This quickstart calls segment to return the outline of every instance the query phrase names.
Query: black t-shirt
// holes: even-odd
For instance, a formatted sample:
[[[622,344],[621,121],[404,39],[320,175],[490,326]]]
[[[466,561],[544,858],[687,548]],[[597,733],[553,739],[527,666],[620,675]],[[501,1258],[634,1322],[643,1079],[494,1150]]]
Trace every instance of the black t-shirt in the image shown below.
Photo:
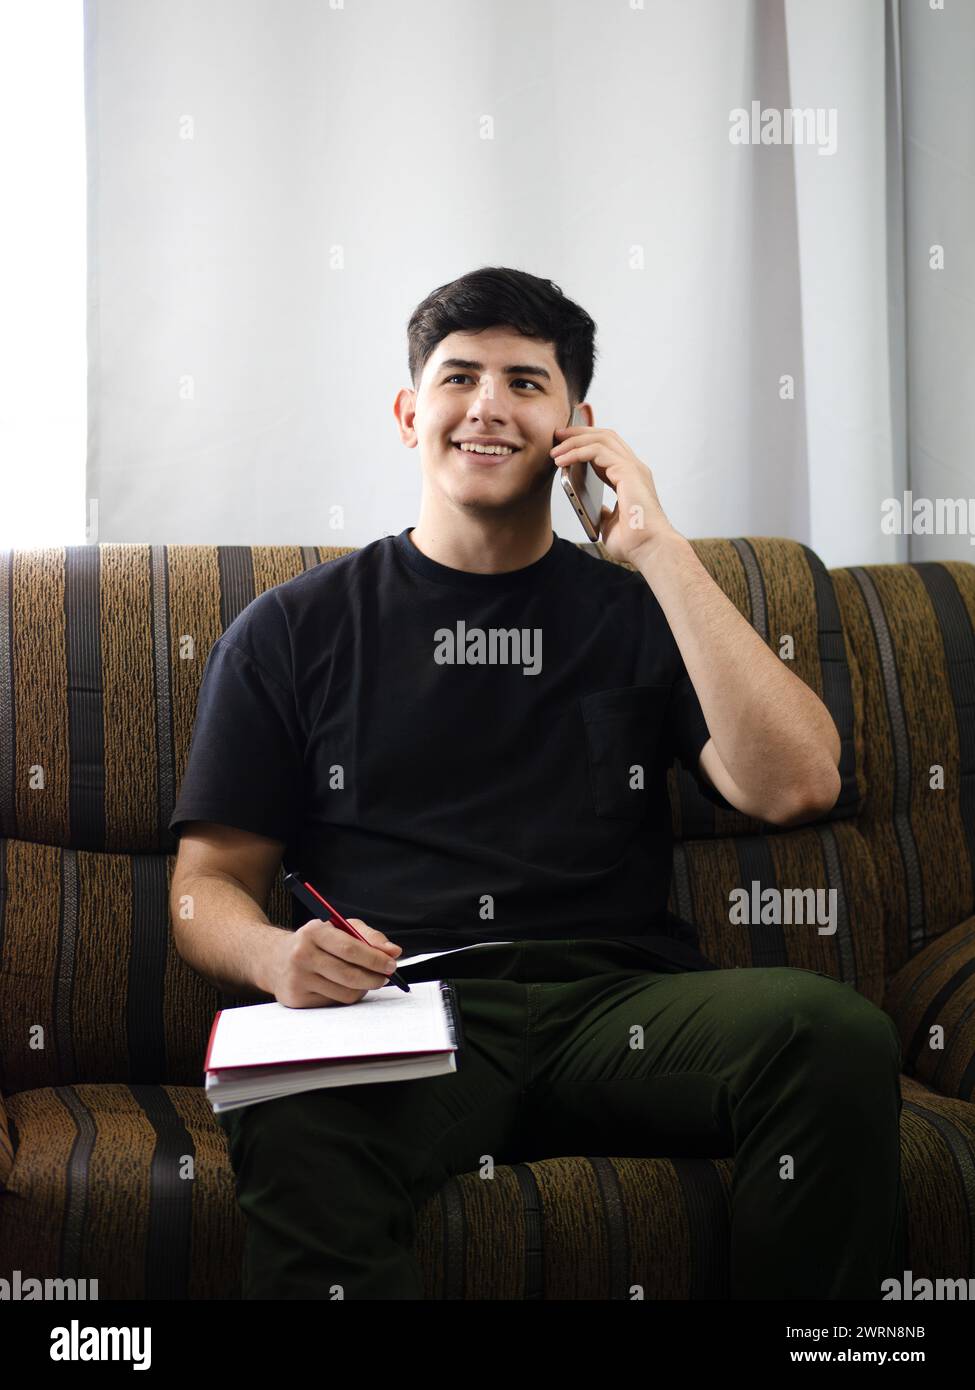
[[[643,576],[587,554],[553,532],[552,547],[534,564],[506,574],[477,574],[445,567],[419,552],[406,529],[296,576],[255,598],[228,627],[207,656],[188,761],[169,829],[192,819],[217,822],[283,841],[285,869],[298,869],[336,909],[384,931],[407,955],[483,941],[578,938],[632,941],[651,970],[715,968],[694,947],[694,931],[667,912],[673,843],[665,773],[676,754],[714,804],[729,805],[698,771],[698,756],[710,733],[663,612]],[[308,920],[310,913],[294,900],[292,928]]]

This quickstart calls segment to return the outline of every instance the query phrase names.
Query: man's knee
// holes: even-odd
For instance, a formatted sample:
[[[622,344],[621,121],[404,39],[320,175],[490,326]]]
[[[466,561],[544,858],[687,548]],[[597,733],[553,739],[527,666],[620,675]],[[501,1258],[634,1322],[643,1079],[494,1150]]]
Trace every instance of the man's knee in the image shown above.
[[[742,970],[742,987],[749,997],[739,1016],[747,1016],[749,1026],[757,1036],[800,1039],[807,1049],[827,1063],[850,1064],[838,1067],[837,1079],[860,1064],[877,1065],[887,1061],[896,1074],[900,1071],[901,1053],[899,1034],[891,1017],[852,987],[820,972],[793,967],[768,967]]]
[[[787,973],[798,978],[788,984],[792,997],[791,1014],[797,1038],[801,1039],[811,1065],[817,1065],[829,1078],[834,1096],[847,1086],[855,1093],[865,1082],[887,1076],[897,1079],[901,1070],[901,1045],[896,1026],[890,1016],[851,986],[816,972],[794,969]]]

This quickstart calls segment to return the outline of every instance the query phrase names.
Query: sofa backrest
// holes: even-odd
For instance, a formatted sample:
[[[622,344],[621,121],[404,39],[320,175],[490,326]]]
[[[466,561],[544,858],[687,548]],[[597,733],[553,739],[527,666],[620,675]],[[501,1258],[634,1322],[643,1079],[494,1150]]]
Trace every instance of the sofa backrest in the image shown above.
[[[850,567],[831,571],[851,658],[862,689],[862,748],[857,752],[866,794],[857,823],[872,853],[886,916],[886,972],[889,977],[928,943],[975,913],[975,563],[951,561]]]
[[[256,595],[355,547],[101,545],[0,552],[0,1092],[91,1080],[198,1085],[213,1012],[230,1001],[186,967],[173,945],[167,898],[177,845],[167,828],[189,747],[199,683],[212,643]],[[842,734],[844,794],[831,815],[813,825],[778,831],[711,806],[679,765],[669,773],[676,846],[669,909],[698,927],[703,950],[720,965],[794,964],[831,973],[879,1003],[884,987],[883,901],[856,812],[866,792],[860,677],[841,629],[833,584],[816,555],[789,540],[751,538],[694,541],[696,551],[718,584],[776,651],[791,636],[793,669],[825,700]],[[729,923],[729,891],[755,883],[764,888],[836,891],[836,931],[790,922]],[[271,920],[289,924],[292,904],[279,875],[266,910]]]

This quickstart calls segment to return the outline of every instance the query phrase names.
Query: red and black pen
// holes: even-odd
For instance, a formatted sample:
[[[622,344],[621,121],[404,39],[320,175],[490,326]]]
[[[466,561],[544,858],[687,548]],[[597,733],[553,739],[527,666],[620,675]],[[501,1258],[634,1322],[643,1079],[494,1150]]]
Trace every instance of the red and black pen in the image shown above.
[[[328,903],[316,889],[297,872],[290,872],[285,877],[284,882],[297,899],[310,911],[314,914],[315,919],[328,921],[366,944],[372,944],[336,909]],[[399,986],[404,992],[410,992],[410,986],[397,969],[389,976],[389,982]],[[319,910],[324,907],[324,914]]]

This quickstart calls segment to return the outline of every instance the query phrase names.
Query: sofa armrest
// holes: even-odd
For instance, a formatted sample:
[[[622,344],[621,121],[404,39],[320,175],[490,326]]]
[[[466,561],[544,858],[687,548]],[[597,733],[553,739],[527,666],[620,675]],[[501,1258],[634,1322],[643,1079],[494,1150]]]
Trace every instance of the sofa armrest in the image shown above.
[[[931,941],[888,980],[883,1007],[895,1023],[902,1041],[903,1071],[943,1095],[972,1102],[975,1098],[975,919],[971,917]]]
[[[14,1157],[13,1145],[6,1111],[2,1095],[0,1093],[0,1193],[4,1190],[11,1171],[13,1167]]]

